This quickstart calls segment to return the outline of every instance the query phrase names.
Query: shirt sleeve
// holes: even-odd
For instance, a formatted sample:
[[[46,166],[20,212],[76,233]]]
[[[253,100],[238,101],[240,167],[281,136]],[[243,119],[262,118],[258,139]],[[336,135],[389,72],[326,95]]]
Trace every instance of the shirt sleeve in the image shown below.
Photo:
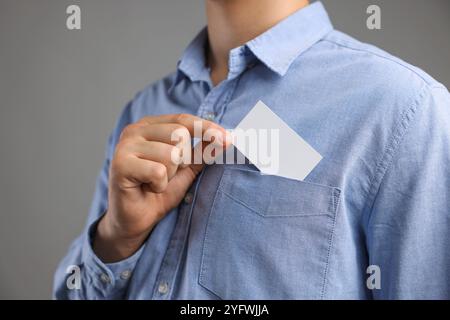
[[[450,299],[450,158],[450,95],[444,87],[428,88],[419,100],[401,120],[399,133],[393,140],[377,170],[379,183],[374,194],[367,226],[367,246],[370,265],[379,267],[380,287],[371,289],[374,299]]]
[[[66,256],[62,260],[57,268],[54,279],[53,296],[57,299],[120,299],[125,297],[126,290],[136,263],[141,255],[144,245],[134,254],[130,257],[117,263],[109,264],[103,263],[94,253],[92,247],[92,239],[96,229],[97,223],[106,211],[107,207],[108,181],[109,166],[118,139],[123,128],[128,124],[132,122],[130,113],[131,103],[129,103],[123,111],[115,128],[108,141],[105,159],[96,183],[96,188],[88,217],[86,226],[84,231],[71,245]],[[81,278],[78,284],[74,279],[78,276]]]

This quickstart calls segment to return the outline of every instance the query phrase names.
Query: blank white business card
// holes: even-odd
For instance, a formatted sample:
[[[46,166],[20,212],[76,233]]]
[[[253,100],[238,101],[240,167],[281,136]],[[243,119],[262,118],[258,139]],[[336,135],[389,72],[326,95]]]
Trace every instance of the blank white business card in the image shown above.
[[[267,106],[260,100],[231,133],[234,146],[254,165],[264,174],[274,175],[302,181],[317,165],[323,157],[280,118]]]

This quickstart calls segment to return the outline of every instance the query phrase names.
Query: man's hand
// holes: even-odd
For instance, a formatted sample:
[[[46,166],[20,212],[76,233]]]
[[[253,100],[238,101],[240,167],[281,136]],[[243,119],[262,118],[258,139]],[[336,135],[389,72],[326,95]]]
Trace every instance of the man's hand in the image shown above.
[[[207,130],[214,130],[218,138],[214,143],[226,149],[228,142],[225,129],[214,123],[188,114],[153,116],[143,118],[138,122],[125,127],[117,144],[110,167],[108,205],[108,210],[99,223],[94,241],[94,252],[106,263],[122,260],[133,254],[139,248],[155,225],[172,209],[178,206],[197,175],[202,170],[203,164],[180,165],[183,154],[180,144],[184,141],[190,143],[190,137],[194,135],[194,123],[202,124],[202,137]],[[173,142],[174,135],[180,139]]]

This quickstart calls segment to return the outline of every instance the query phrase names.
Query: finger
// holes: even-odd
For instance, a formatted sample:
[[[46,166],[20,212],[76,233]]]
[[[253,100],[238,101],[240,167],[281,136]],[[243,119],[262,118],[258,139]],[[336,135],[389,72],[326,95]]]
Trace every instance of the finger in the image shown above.
[[[221,141],[225,144],[227,140],[226,138],[227,132],[224,128],[219,125],[215,123],[198,117],[193,115],[187,114],[171,114],[167,115],[153,116],[143,118],[138,122],[150,124],[167,123],[174,123],[179,124],[185,127],[189,132],[192,137],[198,136],[199,133],[203,137],[208,130],[216,130],[220,133]]]
[[[190,164],[206,164],[211,165],[215,163],[223,164],[223,156],[226,149],[224,145],[219,144],[212,140],[212,142],[199,141],[190,152],[191,156],[190,158],[183,154],[183,163],[180,168],[183,168]]]
[[[142,122],[139,123],[143,125],[141,125],[136,127],[133,134],[140,136],[149,141],[157,141],[169,144],[175,145],[188,143],[191,139],[191,135],[187,128],[180,124],[172,123],[165,123],[145,124]]]
[[[166,166],[160,163],[154,161],[141,159],[137,157],[130,157],[126,162],[126,169],[124,169],[124,176],[131,181],[136,184],[146,184],[148,190],[156,193],[160,193],[164,191],[168,184],[168,179]]]
[[[166,166],[168,179],[170,180],[175,174],[177,170],[178,166],[182,161],[182,149],[172,145],[156,141],[140,141],[140,142],[133,144],[130,151],[139,158],[156,162],[161,163]]]
[[[165,199],[167,199],[167,203],[174,203],[178,204],[181,199],[185,196],[196,177],[203,169],[204,165],[191,165],[184,168],[180,168],[174,178],[168,183],[167,191],[164,195]]]

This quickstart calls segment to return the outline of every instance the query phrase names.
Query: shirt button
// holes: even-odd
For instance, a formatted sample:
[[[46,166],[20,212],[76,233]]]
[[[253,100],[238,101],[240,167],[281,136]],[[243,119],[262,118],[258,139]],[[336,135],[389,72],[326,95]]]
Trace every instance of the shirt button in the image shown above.
[[[106,284],[109,284],[111,281],[110,277],[105,273],[102,273],[100,276],[101,281]]]
[[[206,112],[208,113],[204,114],[202,118],[209,121],[214,121],[216,116],[217,115],[213,112]]]
[[[166,294],[168,292],[169,288],[168,283],[166,282],[162,282],[159,284],[158,291],[161,294]]]
[[[131,275],[131,271],[130,270],[126,270],[124,271],[120,274],[120,278],[123,280],[127,280]]]
[[[187,193],[184,198],[184,202],[187,204],[191,204],[193,200],[193,196],[192,193]]]

